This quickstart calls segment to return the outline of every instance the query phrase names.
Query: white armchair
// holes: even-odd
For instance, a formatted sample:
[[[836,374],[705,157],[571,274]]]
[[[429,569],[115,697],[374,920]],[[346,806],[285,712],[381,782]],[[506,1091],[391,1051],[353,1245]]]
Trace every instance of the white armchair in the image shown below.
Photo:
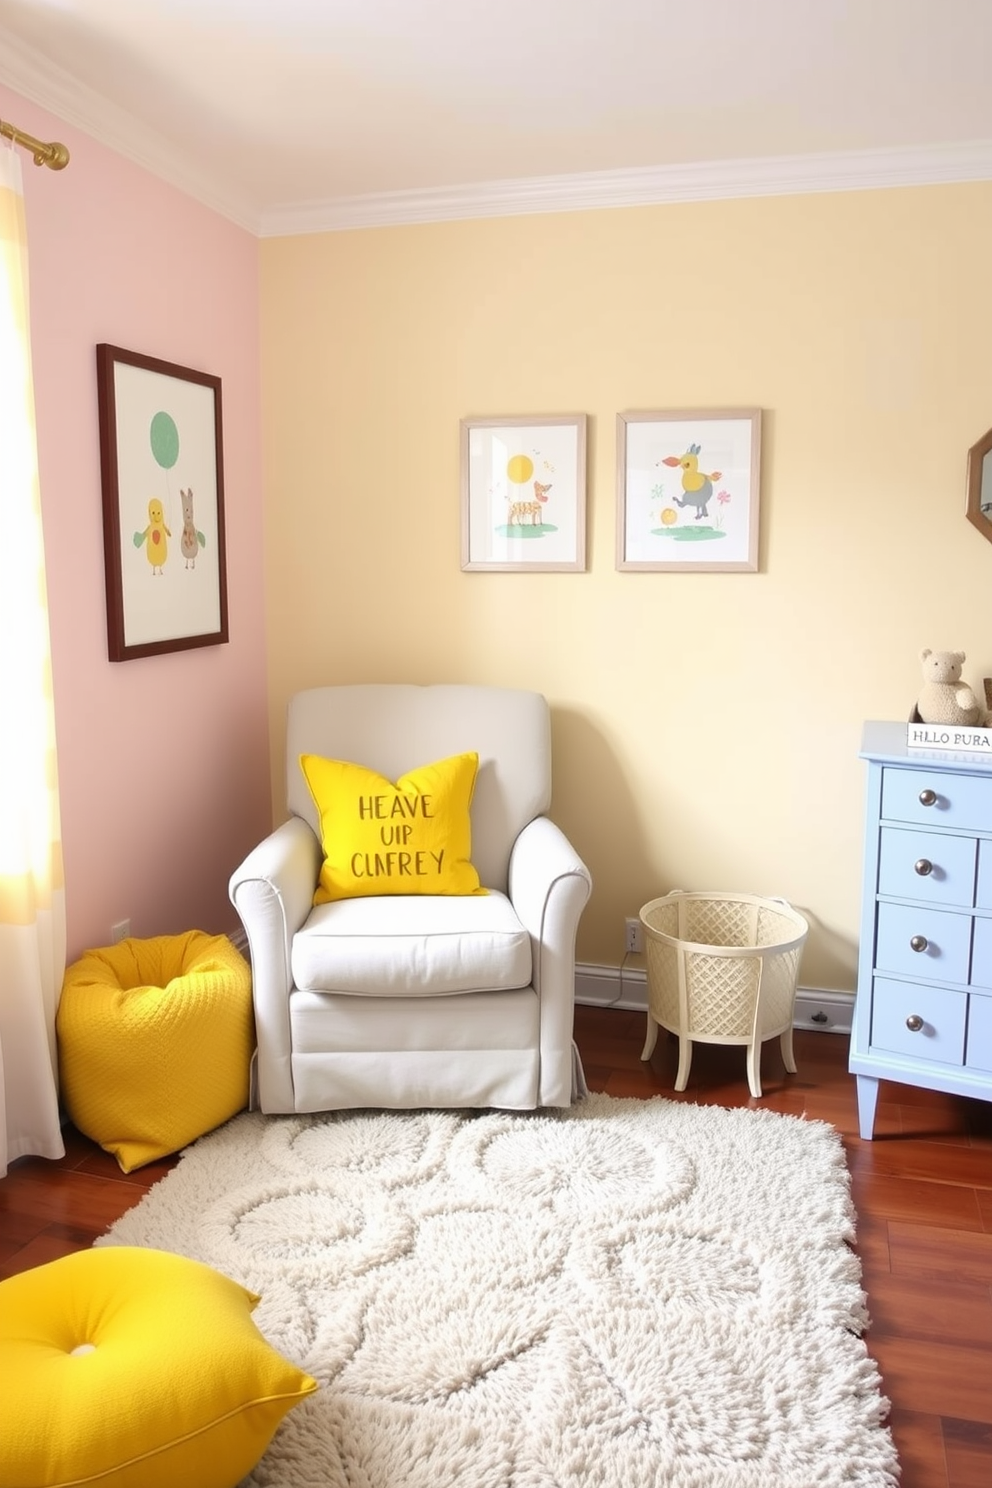
[[[230,895],[248,936],[257,1037],[256,1100],[263,1112],[282,1113],[357,1108],[499,1108],[520,1110],[566,1106],[586,1090],[573,1037],[575,942],[579,920],[592,888],[589,873],[561,831],[545,815],[551,799],[550,717],[546,700],[538,693],[491,687],[368,684],[317,688],[296,694],[288,708],[287,775],[289,819],[249,854],[230,880]],[[319,817],[298,760],[303,753],[365,765],[392,780],[426,763],[468,751],[478,752],[479,766],[471,808],[472,858],[487,896],[379,896],[312,903],[323,859]]]

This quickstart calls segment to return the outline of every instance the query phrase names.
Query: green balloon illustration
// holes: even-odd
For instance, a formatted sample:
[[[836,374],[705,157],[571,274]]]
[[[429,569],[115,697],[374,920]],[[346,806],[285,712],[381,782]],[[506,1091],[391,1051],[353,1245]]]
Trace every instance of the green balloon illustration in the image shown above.
[[[168,413],[161,411],[153,416],[150,427],[150,442],[153,455],[157,463],[164,469],[170,469],[175,465],[179,452],[179,434],[174,420]]]

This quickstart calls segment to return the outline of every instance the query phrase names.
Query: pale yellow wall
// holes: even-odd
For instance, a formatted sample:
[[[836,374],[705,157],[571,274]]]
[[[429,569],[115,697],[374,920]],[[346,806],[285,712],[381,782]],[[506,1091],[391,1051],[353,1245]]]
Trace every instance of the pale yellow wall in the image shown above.
[[[915,699],[921,646],[964,648],[966,681],[992,674],[992,548],[964,518],[966,449],[992,425],[992,185],[983,184],[539,216],[297,237],[263,243],[262,304],[267,577],[275,816],[283,817],[283,710],[297,688],[353,680],[472,681],[533,687],[548,696],[554,713],[555,785],[552,813],[590,865],[595,887],[579,933],[579,961],[615,966],[622,956],[624,916],[671,887],[733,889],[786,896],[813,919],[801,979],[806,986],[854,987],[864,770],[857,753],[864,718],[905,718]],[[615,568],[615,426],[617,410],[752,407],[764,410],[759,574],[618,573]],[[588,573],[462,574],[459,564],[459,421],[464,415],[575,413],[589,414]]]

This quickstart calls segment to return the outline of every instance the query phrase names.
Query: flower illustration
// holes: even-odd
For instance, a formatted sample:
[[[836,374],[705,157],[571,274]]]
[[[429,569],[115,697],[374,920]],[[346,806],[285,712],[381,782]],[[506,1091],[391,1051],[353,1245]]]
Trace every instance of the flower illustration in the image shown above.
[[[718,530],[722,530],[724,523],[724,514],[723,510],[731,500],[731,493],[725,489],[721,489],[717,494],[716,498],[719,508],[714,525]]]

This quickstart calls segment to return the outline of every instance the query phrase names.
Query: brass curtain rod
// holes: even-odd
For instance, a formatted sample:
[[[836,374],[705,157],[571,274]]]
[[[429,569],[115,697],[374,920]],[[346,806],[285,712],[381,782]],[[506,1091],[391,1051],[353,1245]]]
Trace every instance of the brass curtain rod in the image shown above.
[[[10,139],[15,143],[32,152],[35,165],[45,165],[54,170],[62,170],[69,162],[69,152],[66,146],[59,142],[45,143],[22,131],[0,118],[0,135]]]

